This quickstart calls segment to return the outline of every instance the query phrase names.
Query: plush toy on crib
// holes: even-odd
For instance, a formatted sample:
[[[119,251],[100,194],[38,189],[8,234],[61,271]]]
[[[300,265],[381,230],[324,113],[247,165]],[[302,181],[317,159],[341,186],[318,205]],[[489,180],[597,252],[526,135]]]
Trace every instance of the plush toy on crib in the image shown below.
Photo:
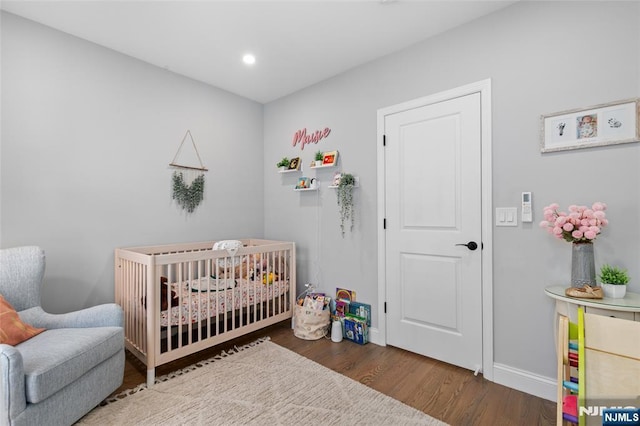
[[[266,285],[268,281],[269,286],[270,285],[273,284],[274,278],[274,273],[273,272],[267,273],[263,273],[262,283]]]
[[[239,249],[243,247],[242,241],[237,240],[224,240],[215,242],[212,248],[214,250],[226,250],[229,257],[218,258],[215,263],[216,271],[214,275],[220,278],[229,279],[232,277],[240,277],[240,271],[242,262],[242,258],[236,255]]]
[[[171,290],[171,296],[172,297],[168,298],[169,285],[168,287],[168,279],[164,276],[160,278],[160,310],[162,311],[167,310],[169,305],[168,300],[170,300],[171,307],[179,306],[179,297],[175,291]],[[146,310],[146,296],[141,297],[141,302]]]
[[[211,275],[220,279],[242,278],[257,281],[261,281],[265,284],[273,284],[273,282],[278,280],[282,273],[286,273],[288,266],[288,262],[286,258],[276,255],[268,253],[257,253],[241,256],[236,255],[237,251],[244,246],[241,241],[233,240],[225,240],[214,243],[213,250],[227,250],[229,256],[217,258],[214,265],[216,271]]]
[[[271,285],[274,281],[278,281],[281,273],[281,269],[285,271],[285,260],[279,257],[272,257],[269,262],[260,253],[250,256],[250,262],[249,262],[251,270],[248,276],[251,280],[262,280],[262,283]]]

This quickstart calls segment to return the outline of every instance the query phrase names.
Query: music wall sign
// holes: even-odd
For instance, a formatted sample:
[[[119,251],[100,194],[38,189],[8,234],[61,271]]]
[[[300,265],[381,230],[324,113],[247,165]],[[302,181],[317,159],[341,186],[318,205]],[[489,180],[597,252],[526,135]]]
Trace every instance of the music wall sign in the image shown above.
[[[313,133],[308,134],[306,128],[296,131],[293,137],[292,143],[294,147],[299,143],[302,151],[306,145],[311,143],[316,144],[322,139],[327,137],[330,133],[331,129],[327,127],[322,130],[317,130]]]

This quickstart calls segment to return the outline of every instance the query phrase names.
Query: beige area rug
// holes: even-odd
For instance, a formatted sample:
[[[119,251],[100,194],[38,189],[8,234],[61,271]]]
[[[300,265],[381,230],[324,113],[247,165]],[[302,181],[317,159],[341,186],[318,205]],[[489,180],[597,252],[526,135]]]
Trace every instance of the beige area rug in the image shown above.
[[[271,342],[267,338],[199,363],[164,381],[160,378],[152,388],[141,385],[125,397],[96,408],[77,423],[83,425],[339,425],[446,425],[441,422],[413,408]]]

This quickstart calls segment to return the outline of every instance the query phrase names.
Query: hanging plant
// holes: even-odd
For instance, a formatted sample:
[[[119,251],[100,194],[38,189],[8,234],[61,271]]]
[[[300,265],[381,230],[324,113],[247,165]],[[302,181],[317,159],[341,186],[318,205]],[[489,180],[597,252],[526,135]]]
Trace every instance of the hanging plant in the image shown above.
[[[345,223],[350,222],[350,231],[353,231],[355,219],[353,200],[353,189],[355,185],[355,177],[351,174],[341,174],[337,189],[337,202],[340,209],[340,217],[341,223],[340,225],[342,237],[344,238],[345,232]]]
[[[204,174],[200,174],[194,179],[190,185],[187,185],[184,180],[184,177],[182,172],[175,171],[172,176],[173,186],[173,190],[172,197],[178,204],[181,207],[189,213],[193,212],[203,199],[204,189]]]

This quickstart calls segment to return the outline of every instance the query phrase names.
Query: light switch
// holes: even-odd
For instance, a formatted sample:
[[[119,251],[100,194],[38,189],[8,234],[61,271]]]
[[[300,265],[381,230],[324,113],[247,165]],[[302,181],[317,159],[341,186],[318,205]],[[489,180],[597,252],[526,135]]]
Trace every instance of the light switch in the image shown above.
[[[518,226],[517,214],[517,206],[512,208],[496,208],[496,226],[502,226],[513,227]]]

